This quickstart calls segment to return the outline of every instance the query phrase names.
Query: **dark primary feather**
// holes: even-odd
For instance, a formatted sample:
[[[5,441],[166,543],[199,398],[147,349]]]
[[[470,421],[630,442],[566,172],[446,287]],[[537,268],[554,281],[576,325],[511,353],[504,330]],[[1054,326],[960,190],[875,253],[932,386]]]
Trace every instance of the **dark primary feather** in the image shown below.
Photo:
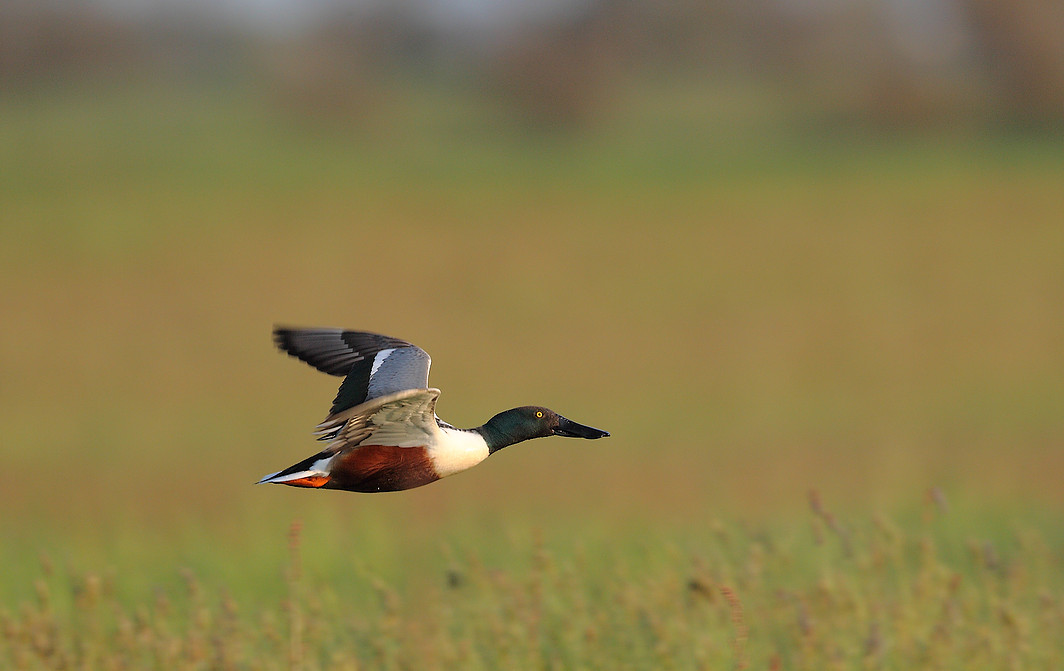
[[[374,356],[383,349],[407,347],[415,347],[411,343],[395,338],[368,332],[346,331],[336,328],[296,328],[276,327],[274,331],[274,340],[278,348],[318,369],[319,371],[338,376],[347,376],[355,364],[367,358],[371,365]]]

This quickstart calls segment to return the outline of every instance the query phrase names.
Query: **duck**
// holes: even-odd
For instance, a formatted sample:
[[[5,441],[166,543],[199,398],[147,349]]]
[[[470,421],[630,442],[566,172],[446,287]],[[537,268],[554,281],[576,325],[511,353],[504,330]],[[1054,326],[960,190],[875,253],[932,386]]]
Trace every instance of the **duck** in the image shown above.
[[[276,348],[325,373],[343,378],[328,415],[313,431],[320,441],[329,441],[323,450],[285,469],[264,477],[256,484],[271,483],[303,488],[330,489],[369,493],[399,491],[423,486],[473,467],[505,447],[536,438],[556,436],[590,439],[609,437],[609,432],[576,423],[543,406],[523,406],[499,412],[482,425],[464,430],[439,419],[435,411],[441,390],[427,386],[431,360],[426,351],[407,341],[375,333],[334,328],[302,328],[278,326],[272,331]]]

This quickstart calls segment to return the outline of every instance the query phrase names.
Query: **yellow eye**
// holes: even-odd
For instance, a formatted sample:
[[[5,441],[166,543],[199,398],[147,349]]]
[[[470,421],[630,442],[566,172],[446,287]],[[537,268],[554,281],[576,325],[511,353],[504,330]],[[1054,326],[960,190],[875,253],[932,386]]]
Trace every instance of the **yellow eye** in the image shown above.
[[[543,412],[541,411],[537,411],[536,414],[537,418],[542,418],[543,416]]]

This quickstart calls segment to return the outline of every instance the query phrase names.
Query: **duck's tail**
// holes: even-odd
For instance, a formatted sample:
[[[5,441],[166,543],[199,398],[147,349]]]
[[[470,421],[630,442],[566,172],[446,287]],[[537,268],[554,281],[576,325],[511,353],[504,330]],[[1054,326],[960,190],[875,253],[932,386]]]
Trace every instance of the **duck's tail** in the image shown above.
[[[255,484],[271,483],[300,487],[320,488],[328,484],[331,478],[329,472],[329,463],[334,455],[321,453],[309,458],[281,471],[265,476]]]

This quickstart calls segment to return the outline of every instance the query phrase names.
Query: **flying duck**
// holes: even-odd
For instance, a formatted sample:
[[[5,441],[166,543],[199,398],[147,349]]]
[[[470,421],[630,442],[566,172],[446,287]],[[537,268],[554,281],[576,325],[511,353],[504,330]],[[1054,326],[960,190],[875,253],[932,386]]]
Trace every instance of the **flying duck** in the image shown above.
[[[344,377],[327,418],[315,428],[319,440],[330,441],[321,452],[259,481],[292,486],[366,492],[398,491],[421,486],[472,467],[500,449],[533,438],[559,436],[599,439],[610,433],[573,422],[547,408],[536,406],[517,407],[497,414],[481,426],[461,430],[441,420],[434,412],[440,389],[427,387],[431,359],[425,351],[406,341],[374,333],[328,328],[296,328],[276,327],[272,336],[278,348],[323,372]]]

